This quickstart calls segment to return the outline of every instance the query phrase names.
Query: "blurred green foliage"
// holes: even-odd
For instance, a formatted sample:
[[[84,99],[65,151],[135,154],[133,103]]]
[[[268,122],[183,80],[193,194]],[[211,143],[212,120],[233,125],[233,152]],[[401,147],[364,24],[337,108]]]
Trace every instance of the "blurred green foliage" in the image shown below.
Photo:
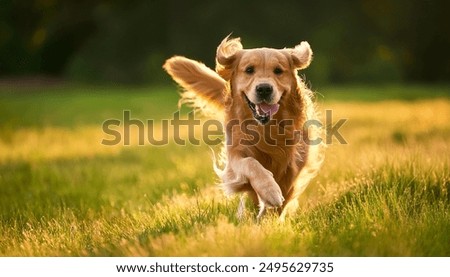
[[[278,48],[291,47],[303,40],[309,41],[315,53],[314,64],[304,73],[312,83],[342,82],[393,82],[404,81],[427,82],[449,82],[450,70],[449,48],[450,44],[448,2],[443,0],[426,1],[402,0],[297,1],[293,0],[277,1],[250,1],[220,0],[216,1],[142,0],[98,1],[78,0],[1,0],[0,5],[0,76],[45,74],[65,77],[74,80],[102,82],[137,83],[151,83],[167,81],[168,76],[160,69],[164,60],[174,54],[183,55],[205,62],[208,66],[213,67],[215,50],[222,38],[231,33],[242,38],[245,47],[257,47],[266,46]]]

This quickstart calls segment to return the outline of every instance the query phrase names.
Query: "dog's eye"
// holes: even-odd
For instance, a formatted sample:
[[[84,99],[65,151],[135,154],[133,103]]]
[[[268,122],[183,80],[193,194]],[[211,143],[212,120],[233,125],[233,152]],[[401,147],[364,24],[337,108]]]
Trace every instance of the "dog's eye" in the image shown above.
[[[275,73],[273,74],[280,75],[284,72],[283,71],[281,68],[277,67],[276,67],[273,72]]]
[[[245,72],[248,74],[253,74],[254,72],[254,67],[253,66],[249,66],[245,68]]]

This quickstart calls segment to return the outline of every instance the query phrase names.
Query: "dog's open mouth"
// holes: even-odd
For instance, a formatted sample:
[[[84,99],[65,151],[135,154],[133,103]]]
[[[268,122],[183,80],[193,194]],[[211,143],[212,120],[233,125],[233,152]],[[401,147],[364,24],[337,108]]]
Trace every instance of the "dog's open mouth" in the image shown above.
[[[278,111],[280,106],[278,103],[274,104],[270,104],[263,102],[256,104],[250,101],[244,92],[244,97],[246,100],[249,107],[252,112],[254,117],[259,123],[263,125],[267,124]]]

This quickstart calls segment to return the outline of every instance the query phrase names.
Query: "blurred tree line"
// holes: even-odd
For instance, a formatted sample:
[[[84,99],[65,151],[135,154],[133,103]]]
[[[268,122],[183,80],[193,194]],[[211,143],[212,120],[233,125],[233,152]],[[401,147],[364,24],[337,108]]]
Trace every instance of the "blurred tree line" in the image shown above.
[[[410,81],[419,82],[449,82],[450,70],[449,1],[388,0],[306,1],[285,0],[275,1],[247,1],[225,0],[212,1],[144,0],[95,1],[89,0],[0,0],[0,76],[34,75],[40,74],[61,76],[73,80],[101,82],[145,83],[165,81],[167,77],[161,68],[164,60],[174,54],[183,55],[205,62],[209,67],[214,67],[215,48],[228,33],[241,37],[245,48],[267,46],[278,48],[291,47],[303,40],[309,41],[314,51],[314,63],[304,74],[313,82],[386,82]]]

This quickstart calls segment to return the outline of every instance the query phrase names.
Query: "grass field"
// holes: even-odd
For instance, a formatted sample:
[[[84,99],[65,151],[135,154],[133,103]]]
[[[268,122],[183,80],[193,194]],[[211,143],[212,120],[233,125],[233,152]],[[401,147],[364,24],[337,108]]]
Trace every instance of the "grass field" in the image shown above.
[[[160,88],[93,87],[79,86],[44,88],[0,88],[0,256],[318,256],[450,256],[450,86],[352,86],[320,88],[318,99],[320,110],[333,110],[333,120],[348,119],[340,131],[348,144],[340,144],[336,140],[328,146],[325,163],[320,173],[301,197],[301,207],[296,215],[283,223],[269,216],[257,224],[252,217],[239,222],[235,216],[238,199],[224,197],[215,182],[208,146],[204,144],[179,146],[172,143],[162,147],[130,145],[105,146],[100,143],[107,135],[102,132],[102,122],[111,118],[121,119],[123,110],[130,110],[133,118],[159,120],[170,117],[177,109],[178,96],[174,87]]]

